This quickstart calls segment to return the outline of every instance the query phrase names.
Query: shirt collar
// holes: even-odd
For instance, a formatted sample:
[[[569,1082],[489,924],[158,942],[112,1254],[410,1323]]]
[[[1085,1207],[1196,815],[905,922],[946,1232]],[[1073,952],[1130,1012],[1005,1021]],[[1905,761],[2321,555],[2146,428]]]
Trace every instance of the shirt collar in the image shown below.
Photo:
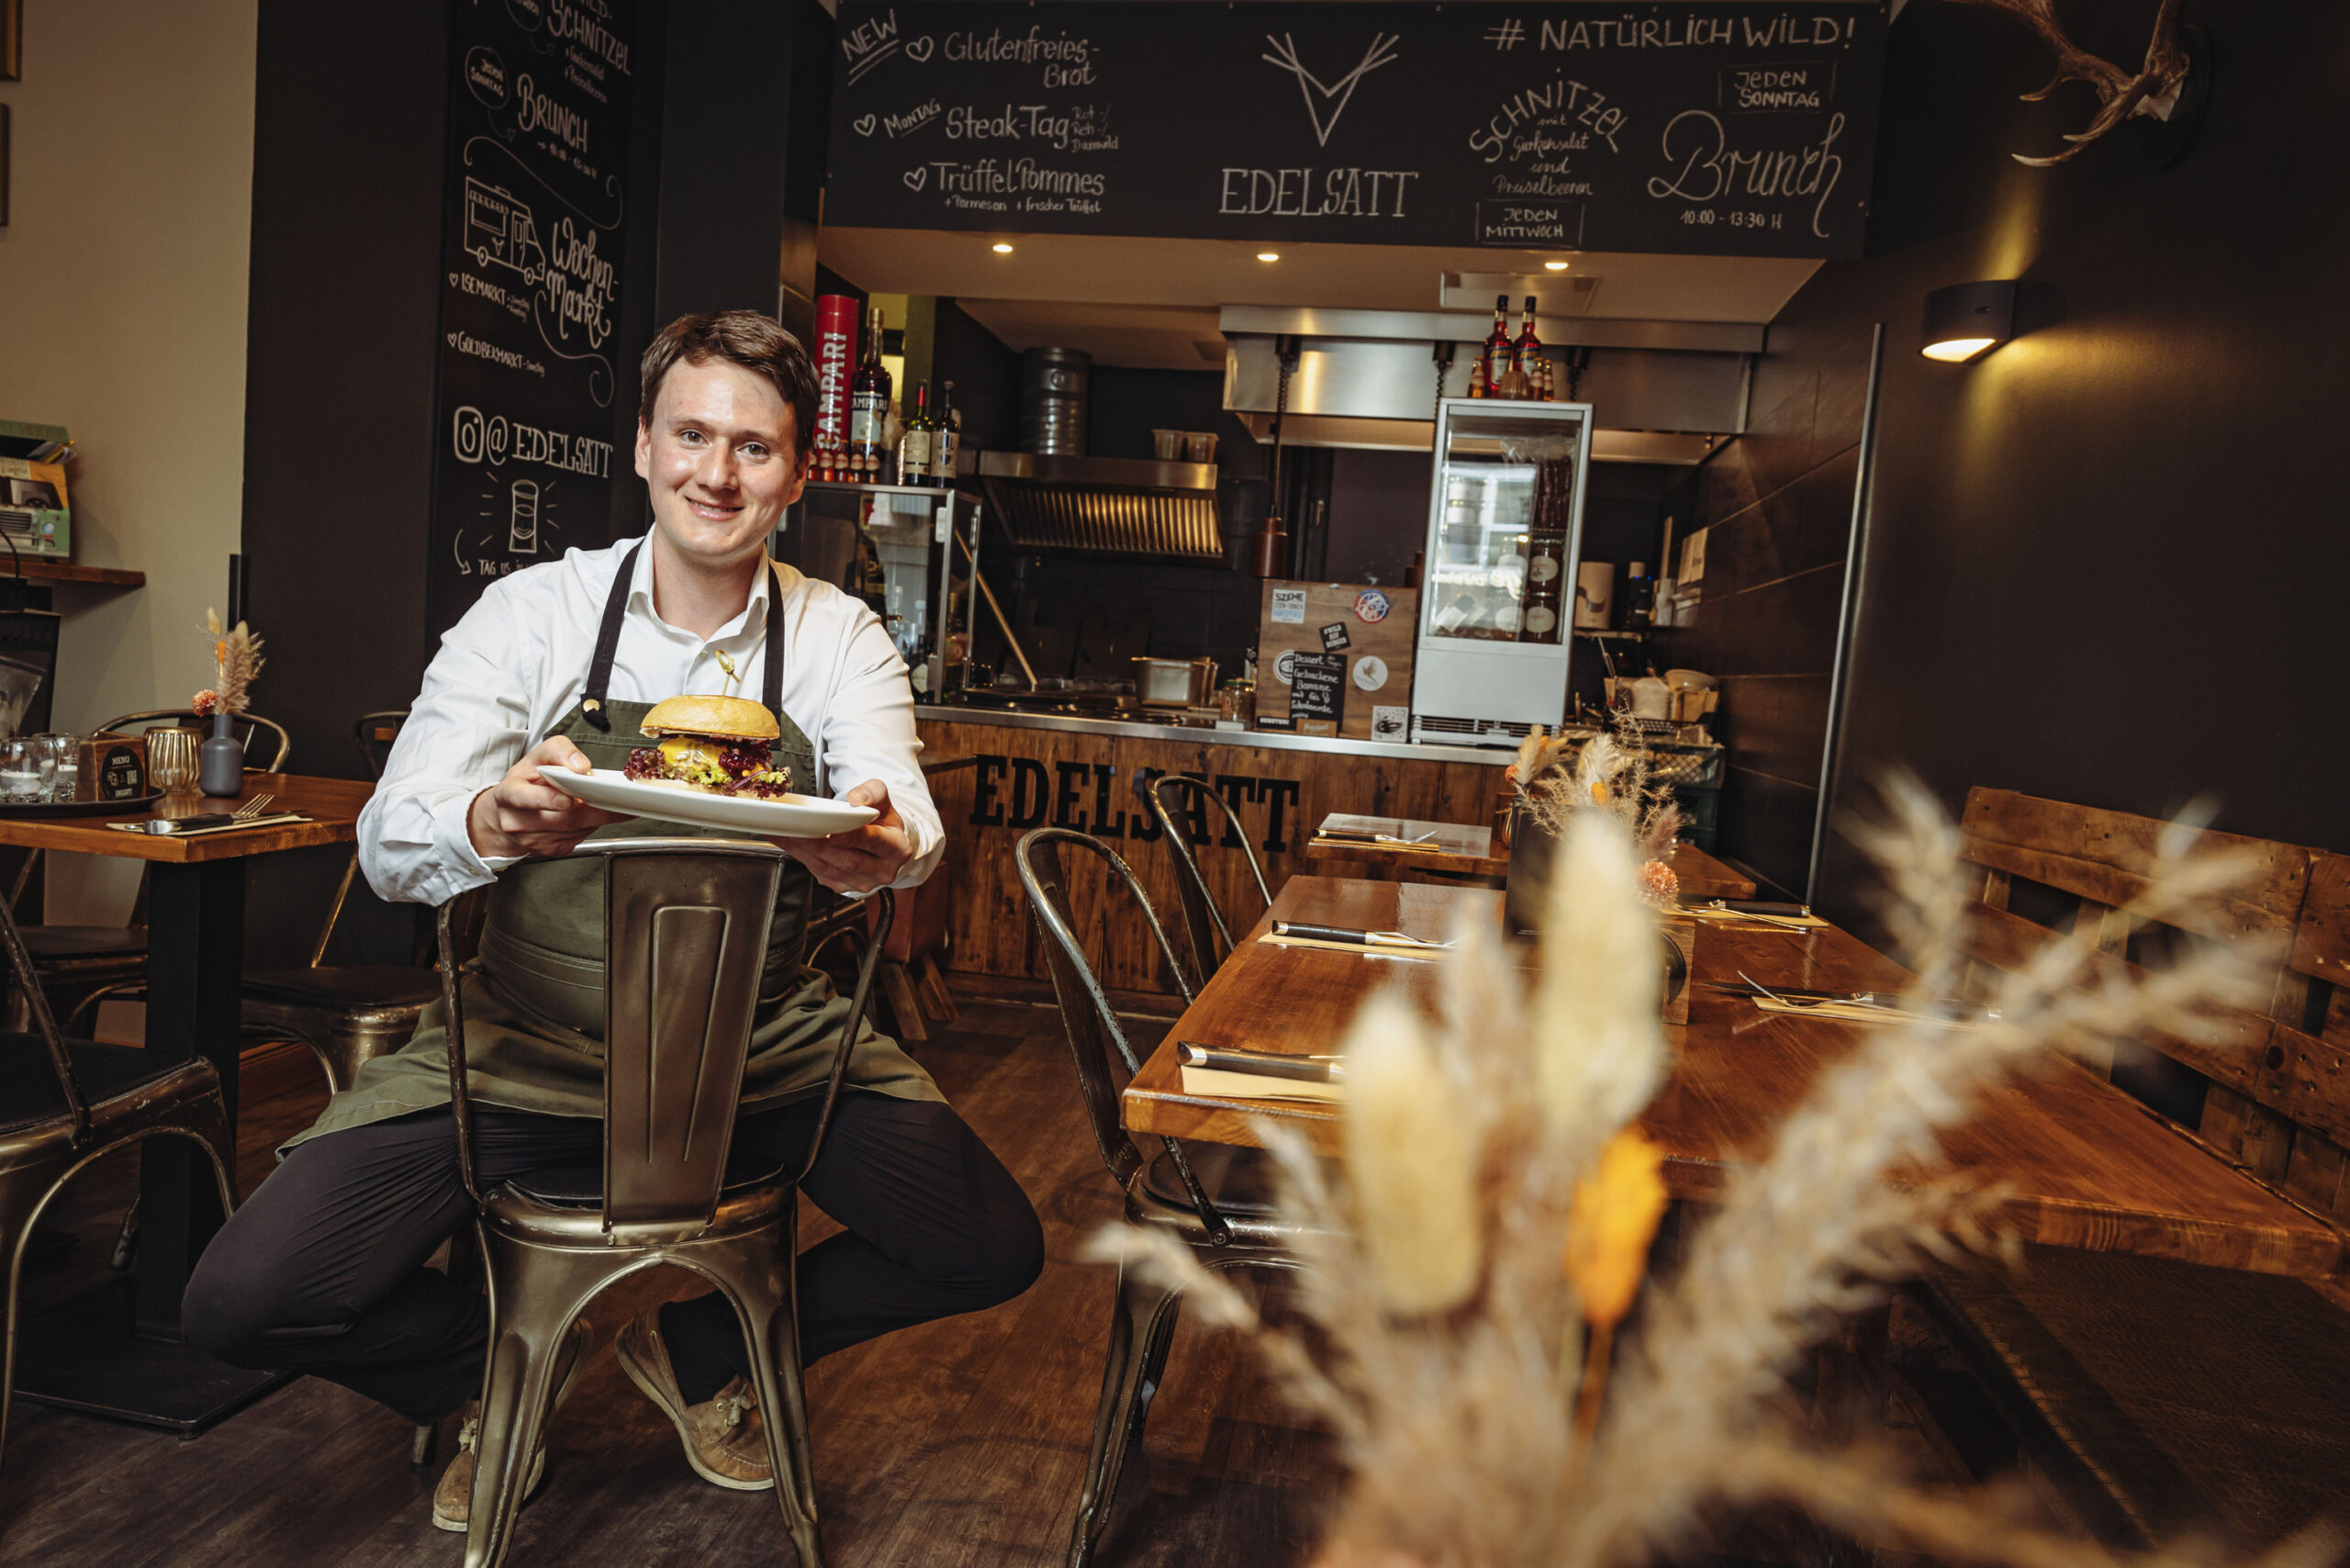
[[[744,614],[723,626],[707,641],[715,644],[765,633],[777,569],[771,559],[763,554]],[[655,607],[651,535],[648,532],[642,547],[636,551],[632,574],[629,605],[630,613],[642,612],[669,630],[686,637],[692,634],[661,621]]]

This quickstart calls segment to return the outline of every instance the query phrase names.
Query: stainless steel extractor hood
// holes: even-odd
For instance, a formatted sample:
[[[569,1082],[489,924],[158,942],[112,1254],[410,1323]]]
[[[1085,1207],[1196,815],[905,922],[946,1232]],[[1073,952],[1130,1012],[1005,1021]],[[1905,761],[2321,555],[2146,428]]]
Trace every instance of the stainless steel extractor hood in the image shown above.
[[[1466,395],[1471,364],[1492,319],[1461,312],[1401,312],[1229,307],[1220,316],[1227,345],[1224,404],[1262,441],[1270,440],[1279,393],[1278,339],[1295,337],[1299,354],[1290,380],[1281,431],[1283,444],[1428,451],[1432,447],[1436,399]],[[1752,357],[1762,347],[1763,327],[1745,324],[1572,318],[1544,322],[1545,345],[1554,358],[1570,347],[1591,351],[1579,398],[1595,409],[1593,460],[1695,465],[1722,438],[1743,431]],[[1438,344],[1451,346],[1450,364],[1439,375]]]
[[[1021,550],[1068,550],[1124,556],[1221,563],[1226,554],[1219,521],[1215,465],[1093,457],[1044,456],[1014,452],[985,452],[979,454],[978,472],[992,515],[1013,545]]]

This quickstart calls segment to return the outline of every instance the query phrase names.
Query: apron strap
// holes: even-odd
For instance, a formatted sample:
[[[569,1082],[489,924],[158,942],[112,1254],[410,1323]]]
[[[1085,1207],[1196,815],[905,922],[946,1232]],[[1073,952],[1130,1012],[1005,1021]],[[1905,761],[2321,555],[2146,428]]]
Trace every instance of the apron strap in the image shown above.
[[[609,732],[611,723],[605,707],[613,665],[632,584],[634,564],[643,546],[642,542],[621,560],[605,607],[597,643],[580,706],[585,719],[599,731]]]
[[[767,614],[764,678],[764,704],[777,719],[779,727],[784,719],[780,701],[785,644],[781,599],[782,588],[779,573],[770,561],[770,599]]]
[[[605,706],[614,662],[632,583],[633,567],[641,543],[622,559],[603,612],[598,640],[581,702],[582,714],[597,730],[609,732],[611,723]],[[782,722],[781,690],[785,646],[779,572],[769,563],[770,590],[764,677],[764,705]]]

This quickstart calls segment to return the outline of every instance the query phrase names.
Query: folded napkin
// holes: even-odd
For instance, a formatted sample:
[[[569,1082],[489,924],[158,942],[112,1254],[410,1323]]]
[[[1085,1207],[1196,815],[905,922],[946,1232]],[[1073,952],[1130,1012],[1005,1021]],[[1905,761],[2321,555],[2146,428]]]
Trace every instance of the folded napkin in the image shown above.
[[[1807,1002],[1785,1001],[1759,995],[1752,999],[1756,1007],[1765,1013],[1828,1019],[1832,1021],[1879,1025],[1917,1023],[1942,1028],[1973,1028],[1975,1020],[1949,1018],[1862,1003],[1836,1002]]]

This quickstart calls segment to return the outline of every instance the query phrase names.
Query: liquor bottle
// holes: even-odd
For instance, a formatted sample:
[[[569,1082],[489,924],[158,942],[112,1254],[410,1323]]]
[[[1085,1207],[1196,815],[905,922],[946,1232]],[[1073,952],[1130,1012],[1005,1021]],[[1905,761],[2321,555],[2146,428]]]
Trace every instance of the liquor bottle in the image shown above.
[[[1493,396],[1486,375],[1486,359],[1482,350],[1472,364],[1466,395],[1472,398],[1485,398]]]
[[[864,357],[852,386],[849,409],[848,477],[855,482],[880,483],[889,454],[886,433],[892,393],[892,379],[882,363],[883,310],[877,306],[871,311]]]
[[[1516,360],[1529,382],[1526,396],[1540,400],[1551,400],[1548,359],[1543,353],[1537,330],[1537,297],[1529,296],[1525,300],[1522,326],[1515,349]]]
[[[904,485],[926,487],[934,484],[933,448],[937,425],[930,406],[930,387],[926,382],[915,386],[915,408],[905,422],[904,432],[899,446],[899,482]]]
[[[1507,328],[1508,296],[1505,294],[1497,297],[1493,327],[1483,345],[1481,359],[1489,397],[1509,397],[1505,386],[1511,362],[1512,342]]]
[[[952,488],[955,481],[955,463],[959,445],[959,414],[953,407],[951,380],[941,382],[934,412],[935,418],[932,447],[932,483],[938,488]]]
[[[1531,367],[1522,353],[1528,340],[1524,332],[1508,345],[1505,367],[1496,384],[1499,396],[1516,400],[1530,400],[1535,395],[1531,379]],[[1529,296],[1528,306],[1533,303]]]

